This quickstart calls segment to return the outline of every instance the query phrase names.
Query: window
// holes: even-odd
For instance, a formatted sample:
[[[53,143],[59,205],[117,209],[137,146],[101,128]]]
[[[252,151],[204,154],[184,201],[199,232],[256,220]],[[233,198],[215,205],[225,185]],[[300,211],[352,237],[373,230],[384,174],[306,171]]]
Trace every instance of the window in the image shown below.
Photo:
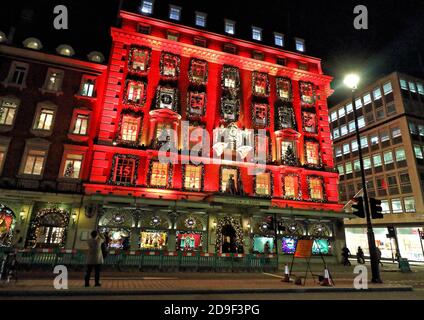
[[[337,157],[341,157],[342,155],[342,149],[340,147],[336,147],[335,150],[335,156]]]
[[[4,137],[0,137],[0,174],[3,170],[5,161],[8,150],[10,144],[11,138]]]
[[[383,156],[384,160],[384,164],[387,165],[393,163],[393,155],[392,151],[388,151],[386,152],[385,152]]]
[[[414,145],[414,149],[415,155],[417,159],[424,159],[422,150],[420,145]]]
[[[309,182],[310,198],[313,200],[323,200],[323,183],[321,178],[317,178],[309,177]]]
[[[416,89],[415,84],[414,82],[409,82],[409,88],[411,92],[416,93]]]
[[[179,21],[181,17],[181,7],[170,5],[169,13],[169,17],[172,21],[173,20]]]
[[[377,167],[382,166],[382,159],[380,154],[375,154],[377,155],[373,155],[373,159],[374,167]]]
[[[355,140],[354,139],[351,143],[351,151],[353,152],[358,151],[358,142]]]
[[[225,33],[233,35],[235,34],[235,22],[231,20],[225,20]]]
[[[262,41],[262,29],[257,27],[254,27],[253,25],[252,30],[252,38],[253,40]]]
[[[237,52],[237,47],[235,45],[231,44],[227,44],[229,43],[223,45],[223,50],[224,52],[232,54],[236,54]]]
[[[411,122],[408,123],[410,133],[413,135],[417,135],[418,133],[418,132],[417,128],[415,124]]]
[[[26,84],[25,84],[29,68],[29,64],[14,61],[11,65],[8,76],[6,82],[9,85],[13,85],[23,87],[25,87]]]
[[[139,160],[138,157],[130,155],[115,155],[113,159],[112,168],[112,175],[110,181],[111,183],[119,185],[130,186],[135,184],[138,165]]]
[[[143,34],[150,35],[151,33],[151,26],[146,24],[138,24],[137,28],[137,32]]]
[[[88,131],[89,119],[89,115],[85,114],[77,114],[76,117],[74,128],[72,132],[73,134],[80,135],[87,135]]]
[[[361,170],[360,166],[360,162],[359,160],[355,160],[353,164],[353,168],[355,172],[359,172]]]
[[[343,147],[343,154],[345,154],[345,155],[350,153],[350,144],[344,144]]]
[[[14,123],[17,111],[19,104],[19,100],[7,98],[4,98],[0,100],[1,105],[0,106],[0,125],[7,126],[12,126]]]
[[[195,25],[201,27],[206,27],[207,18],[207,14],[200,12],[196,12],[195,15]]]
[[[408,86],[406,81],[404,79],[400,79],[400,83],[401,89],[406,90],[408,90]]]
[[[166,163],[154,162],[153,161],[152,166],[150,184],[150,186],[161,187],[167,187],[168,185],[169,173],[169,164]]]
[[[359,98],[355,100],[355,109],[357,110],[363,107],[361,98]]]
[[[335,111],[331,113],[331,121],[333,122],[337,120],[338,118],[338,116],[337,111]]]
[[[368,138],[366,136],[362,136],[360,139],[361,148],[367,148],[368,146]]]
[[[344,175],[344,166],[342,165],[338,165],[337,168],[339,175],[342,176]]]
[[[204,116],[206,109],[206,93],[204,92],[197,92],[190,91],[188,94],[188,115],[191,117],[195,117]]]
[[[253,94],[259,96],[268,97],[270,92],[269,91],[269,79],[268,74],[259,72],[253,72],[252,75],[252,88]]]
[[[237,185],[238,177],[238,173],[237,169],[229,168],[221,168],[221,192],[226,192],[227,190],[227,185],[230,178],[230,177],[234,180],[236,187]]]
[[[399,127],[396,127],[391,129],[392,134],[392,138],[395,138],[401,136],[401,131]]]
[[[416,212],[415,203],[415,199],[412,197],[408,198],[404,198],[405,213],[406,212]]]
[[[319,144],[316,142],[308,141],[305,143],[306,155],[306,163],[308,164],[315,165],[319,165],[319,159],[320,161],[319,152]]]
[[[41,150],[29,149],[27,153],[24,166],[23,173],[29,175],[42,175],[44,169],[45,161],[47,156],[47,152],[43,150]]]
[[[280,65],[281,66],[286,66],[287,64],[287,62],[285,58],[281,57],[277,57],[276,60],[276,64]]]
[[[371,94],[367,93],[369,94],[367,94],[363,97],[364,105],[367,105],[371,103]]]
[[[258,196],[259,195],[267,196],[271,194],[271,174],[269,173],[262,173],[256,175],[256,185],[255,192]]]
[[[168,30],[167,33],[167,39],[173,41],[177,41],[178,43],[179,39],[179,35],[180,37],[179,33],[174,31]]]
[[[41,130],[50,131],[53,129],[53,125],[55,114],[55,110],[48,108],[44,108],[42,107],[39,111],[34,125],[34,129],[37,130]]]
[[[56,92],[61,91],[64,74],[65,73],[61,70],[53,69],[49,68],[47,74],[44,87],[44,90],[49,91]]]
[[[424,95],[424,88],[423,84],[419,83],[417,83],[417,87],[418,91],[419,94]]]
[[[355,122],[353,121],[351,121],[351,123],[350,121],[348,125],[349,129],[349,133],[351,133],[355,132],[356,128]]]
[[[392,208],[392,212],[395,213],[401,213],[403,211],[402,208],[401,200],[399,199],[393,199],[391,200]]]
[[[153,10],[154,0],[144,0],[142,1],[141,12],[144,14],[149,15],[153,13]]]
[[[150,64],[150,60],[151,50],[147,48],[143,47],[132,47],[130,50],[128,68],[130,72],[143,73],[147,72],[149,70]]]
[[[276,46],[278,46],[283,47],[284,45],[284,38],[283,34],[278,33],[274,33],[274,42]]]
[[[374,101],[377,100],[381,99],[382,95],[381,90],[380,88],[375,88],[377,89],[374,89],[373,93]]]
[[[358,127],[361,128],[365,127],[365,120],[363,116],[362,116],[358,118]]]
[[[352,163],[350,162],[348,162],[345,164],[346,168],[346,175],[352,174]]]
[[[337,128],[333,130],[333,139],[336,139],[340,137],[340,132],[338,128]]]
[[[419,135],[423,137],[424,135],[424,125],[420,125],[422,124],[418,125]]]
[[[140,106],[144,105],[146,98],[146,83],[141,81],[135,81],[131,80],[126,83],[128,84],[127,85],[125,95],[124,103],[129,104],[134,104]]]
[[[390,139],[389,133],[386,129],[384,132],[383,130],[380,134],[380,138],[381,142],[389,141]]]
[[[399,148],[395,150],[396,161],[401,161],[406,160],[406,156],[405,151],[403,148]]]
[[[162,51],[161,57],[161,61],[160,72],[161,76],[173,79],[175,79],[179,76],[180,68],[180,57],[171,53],[163,52]]]
[[[296,50],[300,52],[304,52],[305,50],[305,41],[303,39],[297,38],[296,37],[295,42]]]
[[[348,129],[346,125],[342,125],[344,126],[341,126],[340,130],[341,136],[344,136],[348,134]]]
[[[379,138],[378,134],[372,134],[370,138],[371,146],[376,145],[380,144],[379,143]]]
[[[201,190],[202,178],[202,174],[203,166],[187,165],[185,166],[184,187],[187,190],[199,191]]]
[[[258,60],[264,60],[264,56],[263,52],[258,51],[254,50],[252,53],[252,58]]]
[[[352,103],[351,103],[347,105],[346,108],[346,114],[348,114],[352,112],[353,112],[353,110]]]
[[[387,200],[381,200],[382,213],[384,214],[386,213],[390,213],[389,201]]]
[[[345,117],[345,108],[343,107],[338,110],[339,118],[343,117],[344,115]]]
[[[283,177],[283,195],[285,198],[294,199],[299,197],[299,187],[300,183],[299,181],[299,177],[295,175],[286,175],[284,176]]]
[[[368,157],[363,159],[364,169],[365,170],[371,169],[371,159]]]
[[[121,139],[124,141],[130,142],[134,142],[138,141],[139,130],[140,124],[140,117],[136,117],[129,115],[123,115],[121,125]]]
[[[83,76],[81,84],[80,95],[83,96],[90,97],[94,97],[95,95],[95,78],[88,76]]]
[[[224,66],[223,73],[223,87],[226,89],[234,89],[238,88],[240,84],[240,80],[239,69],[237,68],[228,66]]]
[[[64,178],[75,179],[79,179],[80,177],[81,170],[82,166],[83,156],[82,154],[77,154],[67,153],[65,157],[64,169],[63,170],[62,175]]]
[[[292,98],[292,89],[291,80],[287,78],[278,77],[276,80],[276,89],[278,98],[283,101],[290,101]]]
[[[386,95],[392,92],[393,91],[391,82],[389,82],[383,85],[383,91],[385,95]]]
[[[207,47],[207,40],[204,38],[199,37],[195,37],[194,40],[194,45],[205,48]]]

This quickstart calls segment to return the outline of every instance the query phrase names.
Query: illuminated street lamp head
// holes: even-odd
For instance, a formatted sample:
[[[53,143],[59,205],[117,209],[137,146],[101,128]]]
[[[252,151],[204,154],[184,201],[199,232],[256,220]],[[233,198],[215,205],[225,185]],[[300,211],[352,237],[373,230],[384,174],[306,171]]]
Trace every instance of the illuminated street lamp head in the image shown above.
[[[353,90],[357,89],[358,84],[360,80],[360,78],[358,75],[354,74],[348,74],[344,79],[344,84],[349,88]]]

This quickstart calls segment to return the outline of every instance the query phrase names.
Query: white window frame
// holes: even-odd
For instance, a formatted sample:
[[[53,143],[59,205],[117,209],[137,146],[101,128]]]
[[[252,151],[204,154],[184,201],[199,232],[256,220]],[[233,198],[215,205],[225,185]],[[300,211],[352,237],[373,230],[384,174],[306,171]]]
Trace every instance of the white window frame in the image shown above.
[[[83,172],[86,156],[87,150],[88,148],[84,146],[65,145],[60,168],[59,174],[59,178],[65,180],[67,180],[78,181],[82,179]],[[65,178],[66,163],[68,159],[70,154],[75,155],[77,155],[82,156],[81,163],[80,172],[79,170],[78,178],[66,177]]]
[[[94,76],[87,75],[83,75],[81,79],[81,83],[80,87],[79,96],[89,98],[95,98],[96,96],[96,77]],[[83,93],[84,85],[89,82],[87,81],[92,81],[91,85],[93,86],[92,89],[92,95],[84,95]]]
[[[11,66],[10,64],[9,72],[6,78],[3,83],[5,87],[12,86],[10,87],[15,87],[21,89],[21,90],[26,88],[27,87],[26,82],[29,71],[29,64],[27,63],[22,62],[18,61],[12,61]],[[25,68],[24,74],[23,76],[22,83],[18,84],[11,82],[17,67],[21,67]]]
[[[62,92],[63,81],[64,79],[65,74],[64,70],[53,68],[48,68],[46,75],[44,84],[42,89],[40,90],[44,93],[50,93],[61,94]],[[58,84],[56,89],[49,89],[48,86],[50,79],[50,78],[53,73],[56,73],[62,76],[59,77],[59,84]]]
[[[252,26],[252,39],[258,41],[262,41],[262,28],[256,27],[257,26]]]
[[[55,125],[55,121],[57,114],[57,106],[54,104],[50,102],[43,102],[37,104],[36,112],[33,121],[31,129],[31,133],[32,133],[37,136],[48,136],[52,134]],[[53,115],[52,122],[51,126],[49,130],[38,129],[37,127],[40,116],[43,109],[48,109],[53,111]]]
[[[8,151],[12,137],[6,137],[0,136],[0,152],[3,153],[3,157],[0,160],[0,174],[3,173],[3,170],[5,162],[7,157]]]
[[[274,43],[275,45],[280,47],[284,47],[284,34],[276,32],[274,32]]]
[[[2,107],[3,103],[4,102],[8,102],[15,103],[16,105],[14,117],[11,124],[0,124],[0,132],[4,132],[9,131],[13,129],[16,122],[17,115],[19,111],[21,102],[20,99],[17,98],[13,96],[3,96],[5,97],[0,97],[0,108]],[[11,110],[8,110],[8,114],[9,112]]]
[[[43,177],[45,169],[51,143],[46,140],[38,138],[33,138],[26,141],[25,149],[22,157],[19,172],[19,176],[24,177],[37,179],[41,179]],[[31,151],[40,151],[45,152],[43,166],[40,174],[25,174],[24,172],[28,157]]]
[[[386,95],[392,92],[393,92],[392,84],[390,81],[386,83],[383,86],[383,91],[384,95]]]
[[[140,12],[145,15],[149,15],[153,14],[154,6],[154,0],[143,0],[140,8]],[[146,3],[149,3],[149,5],[147,6],[146,7]],[[147,10],[148,7],[150,10]]]
[[[181,16],[182,8],[179,6],[174,5],[170,5],[169,8],[169,13],[168,17],[170,20],[179,21],[181,20]],[[174,15],[175,13],[175,17]]]
[[[88,136],[90,131],[91,113],[89,110],[81,109],[74,109],[73,113],[72,120],[69,130],[69,134],[72,135],[82,137]],[[87,117],[88,117],[87,123],[86,134],[81,134],[75,133],[76,126],[78,118],[78,115],[83,115]]]

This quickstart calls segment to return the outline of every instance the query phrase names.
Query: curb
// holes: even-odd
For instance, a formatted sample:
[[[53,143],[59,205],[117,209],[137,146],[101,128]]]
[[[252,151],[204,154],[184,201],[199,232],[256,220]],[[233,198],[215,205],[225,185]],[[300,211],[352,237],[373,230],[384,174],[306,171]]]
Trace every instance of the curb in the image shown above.
[[[157,296],[164,295],[201,295],[224,294],[246,294],[277,293],[317,293],[340,292],[409,292],[413,291],[413,287],[409,286],[404,286],[400,287],[386,287],[378,288],[378,287],[359,290],[352,288],[338,288],[334,287],[328,288],[309,288],[253,289],[219,289],[213,290],[198,289],[176,290],[104,290],[100,289],[90,290],[91,289],[83,290],[53,290],[26,291],[0,290],[0,297],[51,297],[55,296],[59,297],[74,296],[138,296],[153,295]]]

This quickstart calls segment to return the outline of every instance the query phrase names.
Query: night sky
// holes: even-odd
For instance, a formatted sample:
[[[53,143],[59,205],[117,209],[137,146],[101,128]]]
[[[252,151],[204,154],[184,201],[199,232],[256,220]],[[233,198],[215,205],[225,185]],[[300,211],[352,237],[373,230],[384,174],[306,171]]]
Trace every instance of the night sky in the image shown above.
[[[336,92],[330,100],[331,105],[348,96],[347,90],[341,88],[341,80],[346,72],[356,69],[362,76],[364,85],[382,76],[396,70],[424,78],[424,1],[414,0],[375,0],[371,1],[333,0],[300,1],[266,0],[256,1],[236,0],[156,0],[154,17],[167,19],[168,3],[183,6],[182,23],[193,26],[195,10],[208,13],[208,29],[222,33],[224,17],[237,21],[236,29],[237,37],[249,39],[251,24],[263,28],[264,42],[272,44],[272,33],[276,31],[286,34],[286,40],[291,46],[294,35],[306,39],[307,54],[322,59],[325,73],[336,78],[332,85]],[[103,52],[107,56],[110,44],[109,27],[116,23],[116,17],[119,0],[39,0],[35,1],[16,0],[0,2],[0,30],[7,34],[11,25],[17,28],[15,42],[21,44],[24,38],[31,36],[39,38],[45,46],[44,50],[53,52],[58,45],[64,43],[70,44],[77,53],[77,57],[85,58],[88,52],[96,50]],[[70,29],[66,31],[58,31],[53,28],[53,7],[59,4],[66,4],[70,15]],[[359,4],[367,5],[369,12],[369,30],[354,30],[353,25],[353,8]],[[123,8],[138,8],[140,0],[127,0]]]

